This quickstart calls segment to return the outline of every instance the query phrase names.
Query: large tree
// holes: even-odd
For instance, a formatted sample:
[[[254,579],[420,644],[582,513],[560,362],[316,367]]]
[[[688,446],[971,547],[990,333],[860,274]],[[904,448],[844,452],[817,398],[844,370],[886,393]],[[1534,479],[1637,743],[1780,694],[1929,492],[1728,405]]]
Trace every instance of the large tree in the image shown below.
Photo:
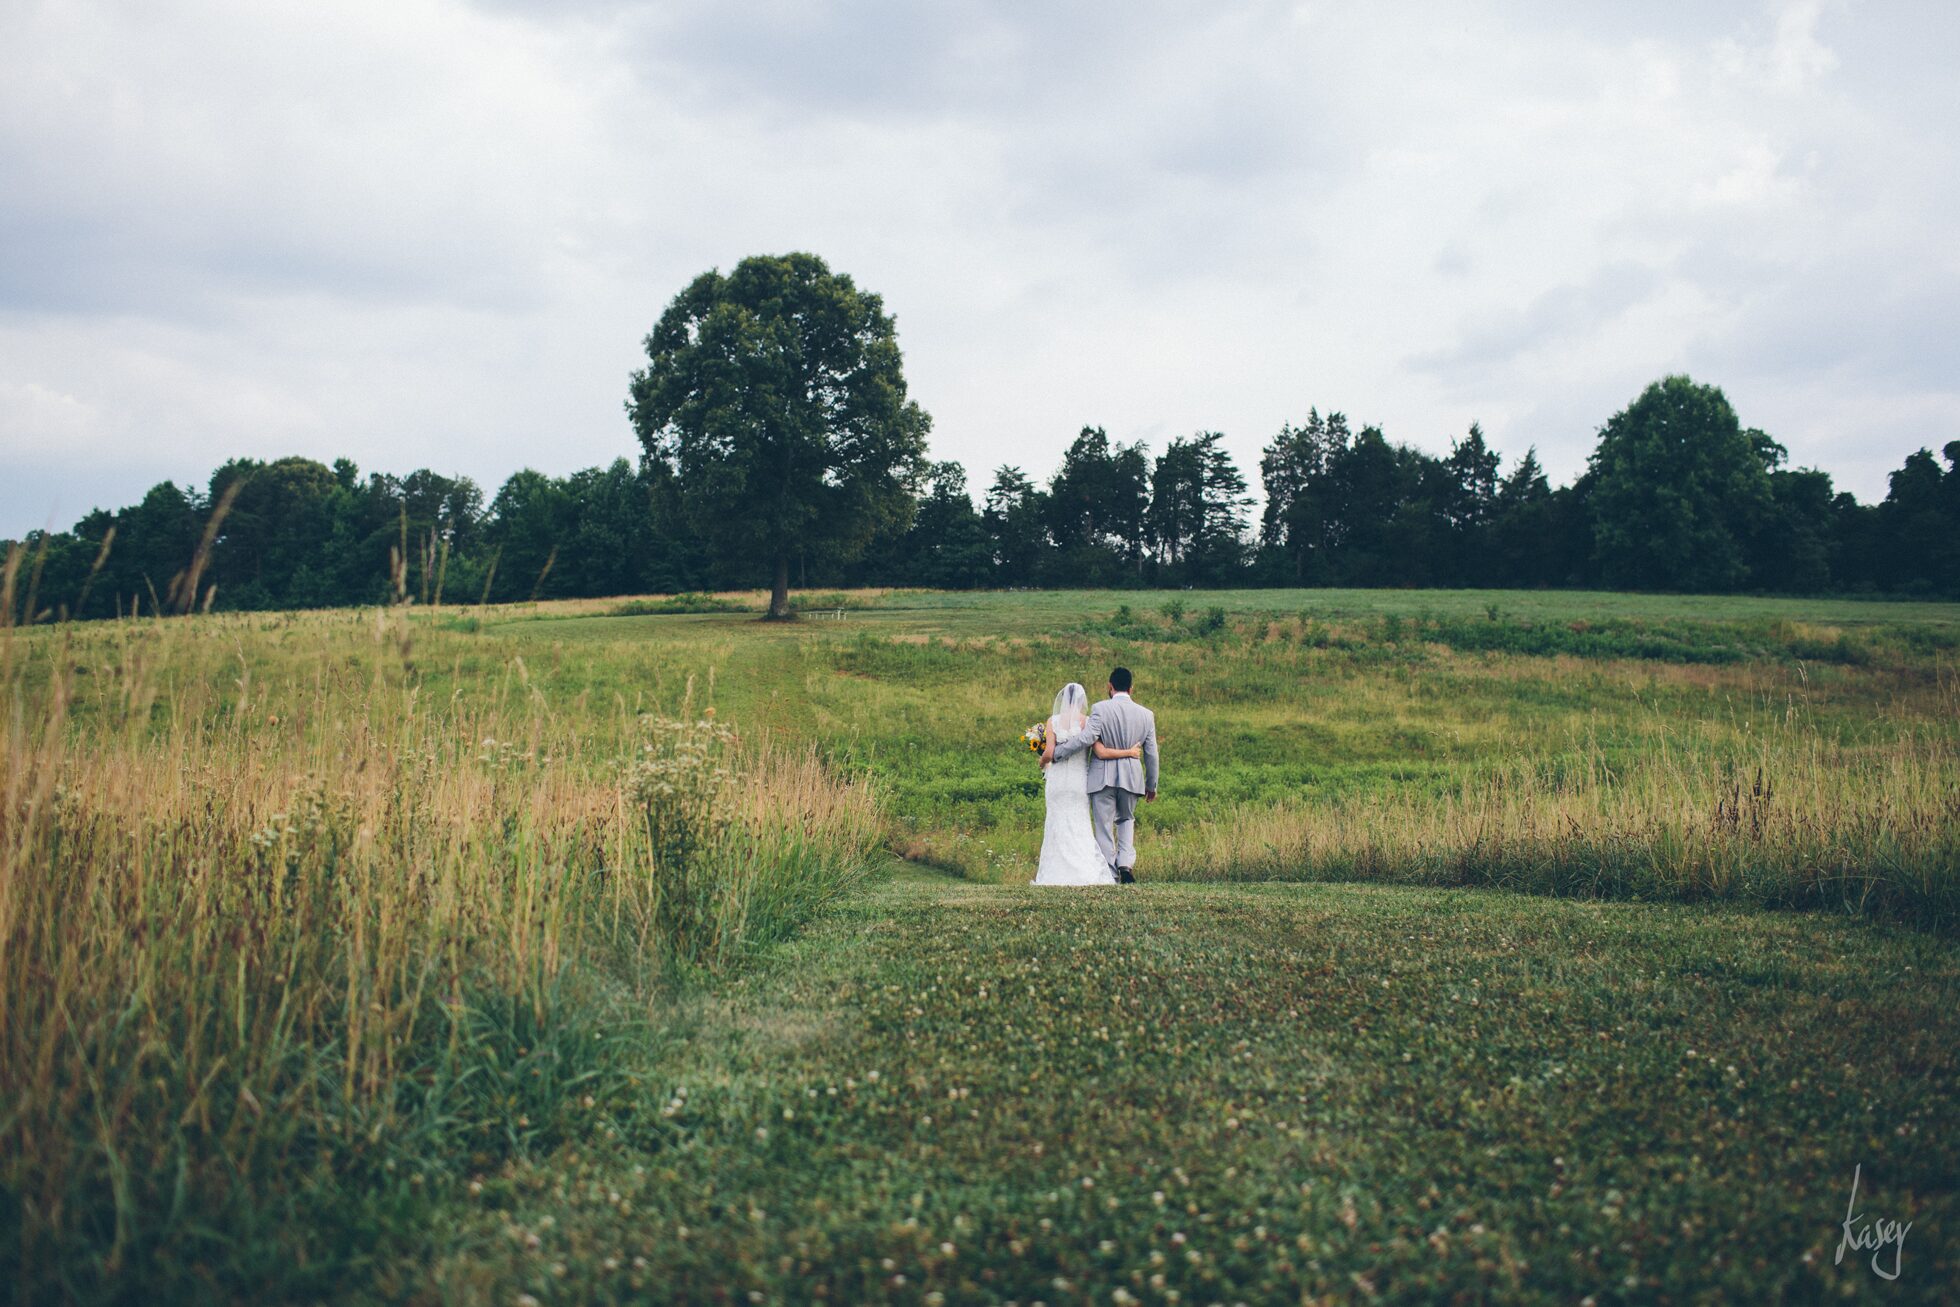
[[[627,409],[646,455],[671,464],[690,523],[724,554],[768,569],[774,582],[769,617],[788,618],[789,560],[802,554],[848,561],[882,531],[902,529],[912,511],[929,425],[927,414],[907,396],[894,324],[878,296],[861,290],[812,254],[745,258],[730,274],[704,273],[677,296],[644,342],[649,366],[633,374]]]
[[[1590,462],[1595,560],[1602,580],[1618,588],[1712,591],[1732,590],[1747,579],[1746,543],[1757,531],[1773,500],[1769,473],[1776,452],[1760,433],[1744,431],[1722,390],[1677,374],[1651,384],[1633,403],[1606,422]]]

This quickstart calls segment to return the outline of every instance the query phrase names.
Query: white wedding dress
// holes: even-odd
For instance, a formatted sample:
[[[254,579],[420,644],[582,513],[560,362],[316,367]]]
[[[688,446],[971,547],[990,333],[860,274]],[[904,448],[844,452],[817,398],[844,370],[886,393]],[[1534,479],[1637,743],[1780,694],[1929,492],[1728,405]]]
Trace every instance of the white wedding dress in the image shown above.
[[[1071,886],[1115,884],[1114,876],[1095,839],[1086,785],[1088,754],[1086,750],[1046,768],[1046,816],[1038,872],[1032,884]],[[1079,726],[1056,733],[1057,744],[1086,726]],[[1051,718],[1049,731],[1056,731],[1056,722]]]

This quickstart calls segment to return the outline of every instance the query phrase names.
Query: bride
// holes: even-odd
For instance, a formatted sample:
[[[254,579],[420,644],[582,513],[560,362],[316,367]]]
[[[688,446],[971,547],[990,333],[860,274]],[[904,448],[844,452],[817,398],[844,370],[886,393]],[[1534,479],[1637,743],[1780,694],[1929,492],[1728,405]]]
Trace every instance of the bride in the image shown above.
[[[1083,685],[1070,682],[1057,694],[1047,726],[1047,745],[1041,760],[1046,772],[1046,820],[1038,870],[1033,885],[1076,885],[1115,884],[1115,878],[1096,843],[1087,791],[1087,753],[1079,753],[1057,764],[1051,760],[1056,745],[1086,728],[1089,704]],[[1113,750],[1098,740],[1093,747],[1097,759],[1139,758],[1141,747]]]

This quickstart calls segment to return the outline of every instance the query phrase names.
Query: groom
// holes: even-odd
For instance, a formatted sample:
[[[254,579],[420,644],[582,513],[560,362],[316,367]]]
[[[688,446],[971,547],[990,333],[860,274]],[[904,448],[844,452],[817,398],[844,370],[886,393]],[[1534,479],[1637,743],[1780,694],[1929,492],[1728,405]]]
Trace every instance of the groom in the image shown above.
[[[1133,680],[1130,670],[1119,666],[1109,674],[1108,698],[1093,707],[1086,728],[1055,747],[1054,760],[1060,762],[1100,740],[1114,750],[1142,746],[1142,760],[1126,758],[1103,761],[1091,755],[1087,764],[1087,782],[1095,837],[1100,851],[1119,883],[1135,883],[1134,813],[1137,796],[1153,802],[1157,793],[1159,759],[1154,714],[1131,699]]]

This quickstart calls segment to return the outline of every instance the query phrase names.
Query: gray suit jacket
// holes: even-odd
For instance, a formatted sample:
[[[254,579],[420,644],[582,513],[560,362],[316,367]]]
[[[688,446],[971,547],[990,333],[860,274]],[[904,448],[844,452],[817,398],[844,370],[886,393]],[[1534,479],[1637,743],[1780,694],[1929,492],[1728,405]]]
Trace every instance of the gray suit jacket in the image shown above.
[[[1111,748],[1122,749],[1141,744],[1143,759],[1118,759],[1105,762],[1090,755],[1087,764],[1087,791],[1093,793],[1103,789],[1120,789],[1136,794],[1154,794],[1158,789],[1159,761],[1154,714],[1123,693],[1096,704],[1091,710],[1086,729],[1056,746],[1054,757],[1058,762],[1086,749],[1099,739]]]

